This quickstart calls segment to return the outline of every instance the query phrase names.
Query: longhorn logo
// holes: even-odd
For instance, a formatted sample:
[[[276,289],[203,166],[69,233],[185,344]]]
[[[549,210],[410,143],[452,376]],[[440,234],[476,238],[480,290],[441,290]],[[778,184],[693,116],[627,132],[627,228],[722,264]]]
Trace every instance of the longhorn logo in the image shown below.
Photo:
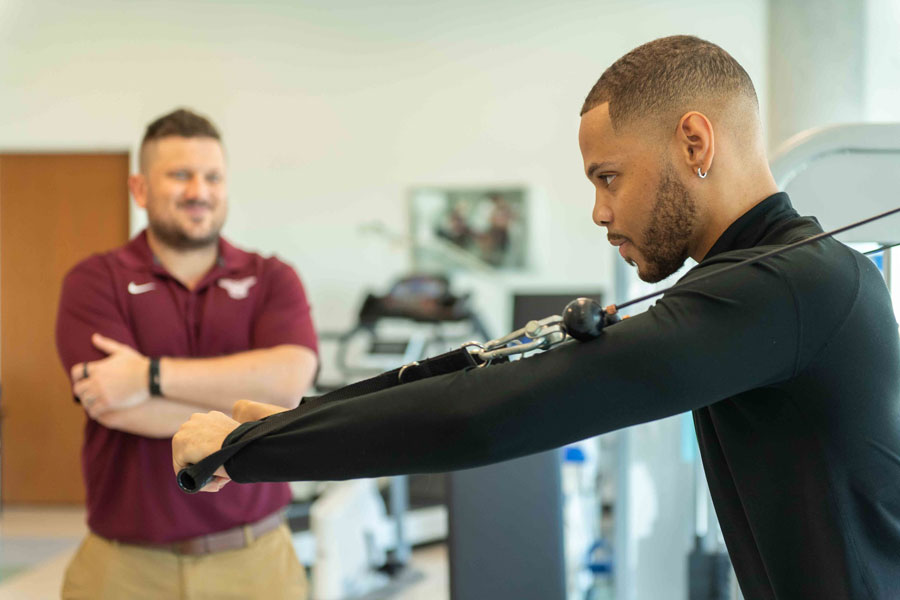
[[[257,282],[257,278],[254,276],[250,276],[242,279],[227,279],[225,278],[218,280],[218,285],[224,289],[232,299],[238,300],[247,298],[249,294],[249,289]]]

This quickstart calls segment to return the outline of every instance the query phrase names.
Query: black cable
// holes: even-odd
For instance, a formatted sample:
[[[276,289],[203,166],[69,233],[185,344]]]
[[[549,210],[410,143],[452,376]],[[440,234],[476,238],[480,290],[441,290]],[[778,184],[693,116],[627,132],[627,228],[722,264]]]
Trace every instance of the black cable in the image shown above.
[[[900,242],[882,246],[878,248],[861,253],[867,256],[880,253],[884,251],[895,247],[900,246]]]

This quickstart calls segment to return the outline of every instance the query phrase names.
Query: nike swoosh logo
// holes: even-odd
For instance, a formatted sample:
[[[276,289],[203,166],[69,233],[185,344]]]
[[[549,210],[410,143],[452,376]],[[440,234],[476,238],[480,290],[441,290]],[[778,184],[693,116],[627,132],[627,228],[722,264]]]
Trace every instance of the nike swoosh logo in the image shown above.
[[[153,290],[155,287],[155,283],[151,282],[143,284],[137,284],[133,281],[129,283],[127,288],[129,293],[135,295],[142,294],[149,291]]]

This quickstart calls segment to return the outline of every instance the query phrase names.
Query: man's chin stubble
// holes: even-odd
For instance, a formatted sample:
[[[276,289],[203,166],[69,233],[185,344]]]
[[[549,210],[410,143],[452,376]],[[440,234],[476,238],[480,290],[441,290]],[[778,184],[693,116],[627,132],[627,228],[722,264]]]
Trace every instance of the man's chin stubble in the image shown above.
[[[219,232],[218,230],[202,237],[192,237],[177,228],[163,227],[158,226],[153,228],[156,235],[162,242],[173,248],[180,250],[197,250],[212,246],[218,243]]]

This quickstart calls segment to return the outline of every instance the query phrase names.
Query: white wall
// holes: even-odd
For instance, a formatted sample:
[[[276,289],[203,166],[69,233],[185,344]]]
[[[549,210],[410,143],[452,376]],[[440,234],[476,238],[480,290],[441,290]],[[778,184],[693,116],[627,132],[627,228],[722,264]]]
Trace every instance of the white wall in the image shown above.
[[[770,0],[769,41],[769,101],[770,107],[769,136],[770,148],[776,149],[793,135],[812,128],[844,123],[900,121],[900,19],[900,0]]]
[[[408,251],[359,234],[360,225],[377,220],[400,233],[406,232],[406,191],[415,184],[524,184],[533,192],[532,272],[518,277],[467,277],[461,285],[474,286],[494,334],[508,328],[506,289],[527,284],[570,288],[611,286],[613,253],[589,219],[593,193],[583,176],[576,140],[580,102],[607,64],[639,43],[671,33],[693,33],[720,43],[741,61],[756,83],[761,99],[766,97],[766,1],[569,1],[345,2],[79,1],[0,0],[0,150],[38,149],[135,148],[147,121],[179,105],[189,106],[212,117],[223,131],[230,159],[232,208],[225,232],[241,245],[280,255],[297,266],[308,287],[319,327],[331,330],[349,325],[365,288],[384,290],[390,279],[409,270]]]
[[[856,122],[863,119],[865,60],[865,22],[866,0],[770,0],[769,51],[770,102],[769,140],[771,148],[775,148],[794,134],[821,125],[844,122]]]
[[[883,122],[887,121],[900,122],[900,34],[900,0],[867,0],[865,15],[866,34],[865,39],[865,55],[866,59],[865,80],[865,114],[868,121]]]

